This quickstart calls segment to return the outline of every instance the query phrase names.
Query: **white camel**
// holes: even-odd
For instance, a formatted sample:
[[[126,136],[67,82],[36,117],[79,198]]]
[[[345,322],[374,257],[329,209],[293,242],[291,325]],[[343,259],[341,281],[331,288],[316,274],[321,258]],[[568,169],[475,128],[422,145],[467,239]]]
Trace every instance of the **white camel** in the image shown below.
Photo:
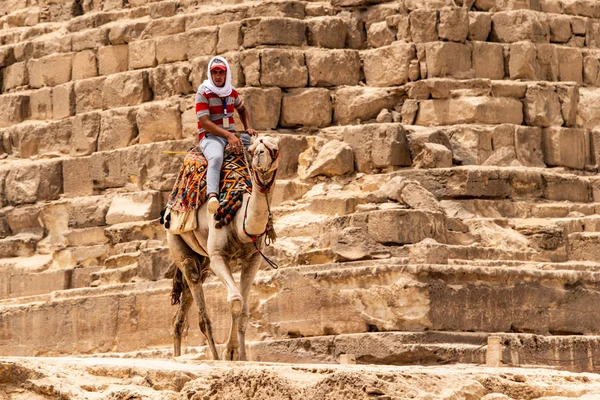
[[[253,281],[263,259],[257,249],[262,245],[270,215],[269,205],[277,169],[279,151],[277,138],[264,137],[255,140],[248,150],[253,191],[250,195],[244,193],[242,205],[232,221],[220,229],[216,229],[214,217],[208,213],[206,202],[197,210],[198,228],[178,235],[167,233],[168,245],[175,262],[184,279],[179,286],[174,283],[173,296],[174,304],[179,300],[179,307],[174,317],[174,356],[181,355],[181,335],[184,322],[193,300],[199,308],[199,326],[207,340],[213,359],[219,360],[214,340],[210,320],[207,314],[202,285],[211,269],[225,286],[227,291],[227,300],[232,317],[229,335],[222,359],[231,360],[246,360],[245,335],[248,319],[248,297]],[[241,266],[240,291],[236,286],[231,269],[239,259]]]

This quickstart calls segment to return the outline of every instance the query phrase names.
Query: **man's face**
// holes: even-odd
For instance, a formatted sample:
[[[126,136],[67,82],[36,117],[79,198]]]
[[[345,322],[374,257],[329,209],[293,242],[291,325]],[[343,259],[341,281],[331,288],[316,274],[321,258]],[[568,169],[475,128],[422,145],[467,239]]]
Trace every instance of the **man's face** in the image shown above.
[[[223,87],[225,85],[226,75],[226,71],[221,69],[213,69],[212,71],[211,69],[211,74],[212,80],[215,85],[219,87]]]

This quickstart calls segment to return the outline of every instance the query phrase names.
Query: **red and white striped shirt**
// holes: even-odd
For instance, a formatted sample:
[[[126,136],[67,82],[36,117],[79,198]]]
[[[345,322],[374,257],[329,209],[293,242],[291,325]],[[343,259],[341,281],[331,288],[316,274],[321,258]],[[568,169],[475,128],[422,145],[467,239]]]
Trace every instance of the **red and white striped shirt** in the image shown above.
[[[237,90],[233,89],[230,95],[225,98],[220,97],[210,91],[202,84],[198,89],[196,96],[195,103],[196,116],[198,123],[198,137],[200,141],[205,136],[206,132],[199,121],[202,116],[209,116],[209,119],[218,126],[223,128],[223,122],[224,118],[228,118],[229,125],[226,129],[232,132],[236,132],[234,116],[234,109],[239,111],[244,108],[243,102],[239,96]]]

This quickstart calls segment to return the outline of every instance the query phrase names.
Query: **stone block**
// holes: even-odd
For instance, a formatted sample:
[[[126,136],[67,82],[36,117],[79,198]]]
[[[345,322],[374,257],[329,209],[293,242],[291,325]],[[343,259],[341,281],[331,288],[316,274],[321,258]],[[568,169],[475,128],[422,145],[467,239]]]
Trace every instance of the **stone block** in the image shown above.
[[[307,86],[308,78],[308,73],[303,53],[298,51],[279,49],[266,49],[261,52],[261,72],[260,83],[264,86],[277,86],[282,88],[301,87]]]
[[[346,143],[334,139],[326,143],[318,152],[309,166],[306,166],[306,170],[299,173],[302,178],[310,178],[322,175],[330,177],[350,173],[354,171],[354,153],[352,147]]]
[[[397,42],[392,45],[371,50],[364,51],[362,54],[363,62],[363,68],[367,85],[380,87],[401,85],[408,82],[408,72],[410,63],[416,56],[415,48],[410,44],[406,44]],[[389,72],[394,70],[394,74]]]
[[[421,101],[415,124],[419,125],[430,126],[451,125],[465,123],[500,124],[507,123],[520,125],[523,121],[523,107],[521,102],[512,98],[463,97],[455,99],[427,100]]]
[[[106,225],[106,215],[112,201],[112,198],[105,196],[88,196],[84,197],[79,197],[70,200],[71,206],[69,213],[69,218],[68,227],[74,229],[102,226]]]
[[[575,82],[580,85],[583,83],[583,58],[580,50],[572,48],[557,47],[558,60],[559,78],[561,82],[570,81]]]
[[[261,45],[277,45],[300,46],[306,41],[306,25],[304,21],[288,18],[266,17],[264,18],[255,18],[244,20],[242,29],[244,33],[243,46],[247,48],[255,47]]]
[[[104,80],[102,95],[102,105],[104,109],[137,105],[141,104],[152,99],[152,92],[149,83],[149,75],[147,71],[132,71],[123,73],[110,75]]]
[[[588,129],[595,129],[600,123],[600,111],[597,106],[600,101],[600,92],[595,88],[579,88],[579,104],[577,108],[577,126]]]
[[[514,142],[516,155],[517,159],[521,165],[532,167],[545,167],[544,160],[544,155],[542,141],[542,128],[519,126],[515,130],[515,137]]]
[[[191,71],[188,63],[176,63],[174,64],[160,65],[152,70],[150,74],[150,83],[154,96],[154,100],[161,100],[172,96],[189,94],[194,93],[194,90],[190,84],[189,76]]]
[[[468,10],[465,8],[458,8],[444,7],[439,12],[438,36],[442,39],[457,42],[465,42],[469,33],[470,20]]]
[[[75,104],[76,114],[88,112],[99,109],[102,109],[103,105],[103,96],[106,77],[97,77],[75,82],[74,87]]]
[[[491,30],[491,16],[489,13],[473,12],[469,12],[469,28],[468,39],[472,41],[487,41],[489,35]]]
[[[71,81],[72,59],[72,54],[55,54],[38,59],[33,59],[28,62],[27,66],[29,73],[29,85],[33,88],[39,88],[43,86],[55,86]]]
[[[7,67],[10,65],[14,64],[16,61],[14,52],[14,48],[11,46],[4,46],[0,47],[0,67]]]
[[[412,42],[419,43],[433,42],[438,40],[437,26],[438,14],[436,10],[418,9],[413,11],[409,14],[410,28],[411,30]]]
[[[140,40],[129,43],[128,48],[128,65],[130,69],[136,69],[154,67],[157,65],[156,48],[156,41],[152,38],[147,40]]]
[[[38,201],[46,201],[57,200],[62,191],[62,168],[61,161],[42,161],[16,167],[16,166],[9,171],[5,182],[6,200],[9,205],[17,205],[31,203]]]
[[[579,102],[579,90],[578,86],[568,85],[561,85],[556,87],[556,91],[559,97],[559,100],[561,104],[561,113],[564,121],[564,125],[568,127],[575,127],[577,124],[577,114]]]
[[[442,243],[446,242],[446,225],[443,213],[433,213],[416,210],[385,210],[383,211],[373,211],[368,214],[367,231],[370,237],[379,243],[386,244],[410,244],[417,243],[427,238],[432,238]]]
[[[479,42],[473,42],[472,59],[474,72],[476,78],[484,78],[496,80],[503,80],[505,75],[504,66],[504,58],[502,45],[493,43]]]
[[[344,48],[347,34],[347,27],[345,22],[342,18],[336,17],[319,17],[306,20],[307,32],[307,41],[309,46],[329,48]]]
[[[65,197],[91,196],[94,192],[90,161],[90,157],[76,157],[64,160],[62,172],[63,178],[63,189]]]
[[[354,87],[344,87],[336,90],[334,96],[334,123],[338,123],[344,125],[356,123],[356,120],[367,121],[375,118],[383,108],[392,109],[397,105],[402,97],[402,90],[398,89]]]
[[[569,201],[586,203],[590,201],[590,194],[591,194],[589,181],[573,175],[564,175],[547,173],[542,175],[544,192],[543,193],[544,198],[557,201]]]
[[[550,15],[548,19],[550,31],[550,42],[555,43],[567,43],[571,37],[572,32],[571,27],[571,18],[567,16],[561,15],[553,16],[555,15]]]
[[[510,43],[509,73],[510,79],[514,80],[519,79],[534,80],[536,79],[537,63],[537,52],[534,44],[528,42]]]
[[[544,162],[549,166],[553,167],[558,166],[579,169],[583,169],[588,159],[590,147],[589,141],[589,137],[585,129],[550,127],[543,130],[542,142],[543,146]]]
[[[544,87],[537,85],[533,85],[528,87],[523,107],[525,119],[525,123],[530,126],[548,127],[551,126],[561,126],[563,121],[559,97],[553,87],[549,86]]]
[[[21,122],[28,118],[30,109],[29,102],[30,101],[29,96],[17,94],[5,94],[0,97],[0,128],[7,127]]]
[[[295,176],[297,172],[299,155],[305,151],[308,146],[306,137],[300,136],[293,134],[279,134],[280,162],[277,177],[284,179]]]
[[[106,222],[110,225],[128,222],[151,220],[159,217],[162,205],[160,192],[154,191],[139,191],[141,192],[128,193],[116,195],[112,200],[106,216]]]
[[[207,68],[211,57],[208,56],[204,57],[199,57],[191,61],[191,66],[189,78],[191,82],[193,88],[197,89],[203,81],[207,79]],[[257,57],[257,64],[253,66],[257,68],[253,72],[256,77],[256,81],[254,86],[259,86],[259,79],[260,73],[259,60]]]
[[[188,32],[187,45],[188,45],[187,52],[187,59],[192,60],[197,57],[208,56],[213,56],[217,54],[217,45],[219,33],[219,27],[208,27],[204,28],[194,29]]]
[[[246,107],[249,111],[251,120],[251,124],[254,129],[261,130],[276,129],[280,118],[280,114],[282,94],[281,89],[277,88],[256,88],[248,87],[246,88],[240,88],[239,92],[243,99]]]
[[[56,86],[52,89],[52,113],[54,119],[63,119],[75,115],[75,98],[74,83],[70,82],[65,84]]]
[[[163,102],[154,102],[139,108],[136,117],[136,121],[139,132],[139,142],[143,144],[169,140],[176,140],[182,138],[181,134],[182,130],[181,123],[181,112],[178,104],[174,104]]]
[[[136,123],[136,110],[133,108],[120,108],[106,111],[101,114],[99,131],[97,141],[98,151],[104,151],[127,147],[138,134]]]
[[[30,119],[39,120],[48,120],[53,118],[52,109],[52,88],[43,88],[29,93],[30,103],[30,111],[29,113]]]
[[[188,51],[193,48],[198,53],[202,51],[204,45],[210,45],[212,43],[213,49],[216,44],[216,36],[212,42],[211,42],[203,43],[199,42],[203,32],[190,32],[190,35],[184,33],[168,36],[163,36],[156,39],[156,57],[158,64],[168,63],[186,60],[188,59]]]
[[[440,144],[432,143],[425,143],[421,152],[417,154],[414,160],[414,168],[450,168],[452,165],[452,151]]]
[[[115,21],[110,27],[108,31],[108,40],[111,45],[120,45],[132,43],[138,40],[147,26],[148,22],[145,20],[134,20]]]
[[[70,154],[73,156],[83,156],[93,154],[98,148],[98,137],[100,129],[100,113],[96,112],[77,114],[73,121],[73,132],[70,145]]]
[[[600,74],[599,76],[600,68],[600,60],[596,57],[590,56],[586,56],[583,60],[583,76],[584,84],[590,86],[600,86]]]
[[[557,46],[550,44],[537,44],[537,63],[534,65],[537,69],[537,79],[549,81],[559,81],[559,72],[558,59]]]
[[[98,60],[98,71],[101,76],[114,74],[128,70],[128,45],[117,45],[111,46],[100,47],[97,54]]]
[[[491,40],[504,43],[512,43],[522,41],[528,41],[536,43],[548,43],[550,40],[550,30],[547,18],[544,14],[539,13],[529,10],[516,10],[512,11],[505,11],[494,13],[492,17],[492,21]]]
[[[598,251],[600,243],[600,236],[598,233],[590,232],[580,232],[576,233],[568,234],[567,242],[568,248],[567,246],[568,258],[570,260],[579,260],[589,262],[598,262],[600,259],[600,252]]]
[[[90,78],[98,76],[98,65],[95,52],[91,50],[86,50],[76,53],[73,57],[73,64],[72,77],[73,81]]]
[[[139,38],[144,39],[148,39],[154,37],[161,37],[179,34],[185,32],[186,26],[186,17],[182,15],[177,17],[153,19],[149,22]],[[193,29],[197,26],[189,26],[188,29]]]
[[[2,91],[5,92],[12,89],[28,85],[29,79],[26,62],[20,62],[18,63],[14,63],[8,66],[2,70],[2,78],[0,81],[2,84]]]
[[[283,94],[280,123],[282,127],[294,127],[298,125],[316,127],[324,127],[331,125],[333,107],[329,90],[325,89],[320,89],[313,88],[309,89],[292,89]]]
[[[230,51],[239,51],[243,42],[242,27],[242,23],[236,21],[223,24],[219,27],[218,38],[216,49],[216,53],[221,54]]]
[[[72,38],[72,52],[78,52],[86,50],[91,50],[100,48],[109,44],[108,35],[109,30],[105,28],[94,28],[90,29],[85,29],[71,34]]]
[[[43,236],[44,228],[39,217],[40,211],[40,206],[36,205],[31,206],[23,206],[14,208],[8,213],[6,220],[9,229],[12,233],[13,236],[24,232],[31,233]]]
[[[492,95],[495,97],[511,97],[521,99],[525,97],[526,91],[528,86],[527,82],[498,81],[494,81],[492,84]]]
[[[369,27],[367,31],[367,42],[369,47],[376,48],[389,45],[393,43],[396,39],[396,32],[390,28],[387,22],[383,21],[382,22],[372,23]]]
[[[306,64],[308,69],[309,83],[310,86],[322,86],[326,87],[333,86],[352,86],[357,85],[360,79],[361,71],[361,64],[359,52],[355,50],[311,50],[305,51]]]
[[[167,247],[148,249],[143,251],[138,260],[138,275],[143,279],[147,279],[153,281],[164,279],[167,277],[168,272],[176,268],[172,257]]]
[[[474,73],[472,66],[471,47],[464,44],[449,42],[436,42],[425,44],[425,48],[427,68],[427,78],[452,77],[461,79],[473,77]]]
[[[72,129],[70,120],[64,120],[48,123],[28,123],[15,126],[11,133],[10,139],[13,153],[17,153],[22,157],[26,158],[47,153],[60,153],[65,151],[68,147]]]

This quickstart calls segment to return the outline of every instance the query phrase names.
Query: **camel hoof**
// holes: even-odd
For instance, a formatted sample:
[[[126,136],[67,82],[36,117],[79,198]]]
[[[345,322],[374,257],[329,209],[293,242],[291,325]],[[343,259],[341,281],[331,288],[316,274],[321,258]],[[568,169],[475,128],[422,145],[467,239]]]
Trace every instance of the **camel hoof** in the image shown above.
[[[238,349],[232,348],[230,349],[225,349],[223,353],[223,360],[228,361],[238,361],[239,359]]]
[[[240,314],[242,310],[243,306],[243,300],[241,296],[236,296],[229,299],[228,298],[228,302],[230,305],[231,312],[236,315]]]

